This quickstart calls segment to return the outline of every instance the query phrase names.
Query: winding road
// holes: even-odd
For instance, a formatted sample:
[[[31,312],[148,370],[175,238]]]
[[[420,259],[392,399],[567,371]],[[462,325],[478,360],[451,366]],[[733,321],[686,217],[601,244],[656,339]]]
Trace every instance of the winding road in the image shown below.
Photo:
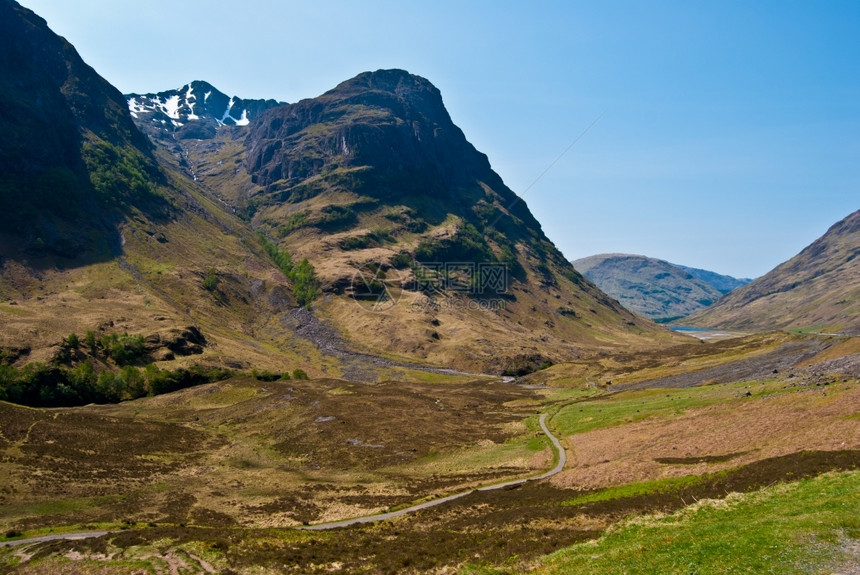
[[[368,523],[390,519],[446,503],[466,496],[475,491],[493,491],[548,478],[562,471],[566,463],[566,453],[558,438],[551,433],[546,424],[547,413],[541,413],[539,421],[542,431],[550,440],[557,455],[556,465],[550,470],[539,476],[515,480],[486,486],[471,490],[453,494],[394,511],[344,520],[299,527],[305,530],[324,530],[341,528],[359,524]]]
[[[84,539],[94,537],[101,537],[114,531],[86,531],[82,532],[61,533],[23,539],[0,542],[0,547],[20,545],[62,540],[71,540]]]
[[[493,484],[435,499],[394,511],[344,520],[299,527],[304,530],[326,530],[346,527],[354,525],[386,520],[443,504],[466,496],[476,491],[493,491],[549,478],[561,472],[566,463],[566,453],[558,438],[551,433],[546,424],[547,414],[542,412],[539,419],[541,429],[551,442],[556,456],[556,464],[552,469],[538,476],[508,481],[503,483]],[[16,545],[24,545],[59,540],[71,540],[105,536],[114,531],[88,531],[82,532],[62,533],[30,538],[0,542],[0,547]]]

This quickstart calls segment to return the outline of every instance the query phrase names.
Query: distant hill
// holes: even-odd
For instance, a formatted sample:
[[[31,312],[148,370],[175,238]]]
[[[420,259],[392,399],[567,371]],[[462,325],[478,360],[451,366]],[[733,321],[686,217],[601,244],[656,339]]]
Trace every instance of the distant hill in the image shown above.
[[[616,299],[629,310],[659,322],[666,322],[686,316],[715,302],[733,285],[742,285],[745,281],[703,270],[683,267],[661,260],[640,255],[620,254],[601,254],[580,259],[573,262],[574,267],[592,281],[602,290]]]
[[[697,326],[756,331],[779,329],[798,329],[820,332],[860,335],[860,257],[860,211],[856,211],[834,225],[822,236],[794,257],[760,278],[728,295],[712,307],[686,319],[685,323]]]
[[[675,264],[681,269],[687,272],[694,277],[703,281],[716,289],[723,294],[728,293],[753,281],[751,278],[737,278],[702,269],[693,268]]]

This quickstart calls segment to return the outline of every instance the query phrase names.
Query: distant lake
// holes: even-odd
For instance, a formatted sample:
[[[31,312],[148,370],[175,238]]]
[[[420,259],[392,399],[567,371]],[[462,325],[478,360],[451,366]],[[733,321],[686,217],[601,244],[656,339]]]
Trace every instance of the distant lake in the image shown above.
[[[668,327],[674,331],[694,337],[703,341],[707,340],[720,339],[732,337],[732,333],[712,328],[702,328],[689,326],[673,325],[669,325]]]

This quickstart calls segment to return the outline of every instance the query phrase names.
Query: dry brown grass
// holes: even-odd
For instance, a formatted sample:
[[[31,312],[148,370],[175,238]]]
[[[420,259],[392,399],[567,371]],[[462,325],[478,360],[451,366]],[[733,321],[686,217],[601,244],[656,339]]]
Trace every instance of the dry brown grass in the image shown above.
[[[115,406],[94,406],[69,410],[33,410],[3,405],[0,473],[12,488],[1,493],[0,527],[22,529],[130,519],[140,527],[95,541],[44,543],[30,568],[61,569],[70,561],[86,573],[133,560],[155,573],[170,573],[170,566],[155,557],[174,555],[193,567],[192,555],[218,570],[245,573],[305,573],[320,566],[360,573],[443,572],[467,562],[516,571],[538,556],[595,536],[629,515],[672,512],[702,497],[715,498],[830,471],[857,468],[860,443],[856,428],[860,386],[849,356],[835,362],[829,350],[817,351],[826,362],[774,374],[764,380],[676,389],[626,391],[574,403],[585,395],[582,391],[547,388],[533,389],[485,382],[363,385],[337,380],[274,382],[236,379]],[[323,533],[277,529],[305,521],[323,521],[393,507],[425,494],[452,491],[548,465],[547,446],[534,436],[534,411],[550,408],[555,426],[580,426],[575,417],[583,407],[598,427],[568,436],[569,467],[554,479],[500,491],[472,493],[462,499],[383,523]],[[786,339],[758,340],[767,351],[756,355],[752,340],[716,345],[676,352],[667,378],[678,377],[677,370],[722,366],[729,375],[741,361],[769,361],[776,349],[807,357],[809,346],[785,348]],[[658,381],[650,354],[629,359],[647,370],[646,379],[629,376],[634,384]],[[620,485],[614,497],[581,489]]]
[[[860,449],[860,429],[856,416],[860,411],[860,385],[854,381],[850,383],[835,383],[825,387],[798,387],[784,393],[748,398],[740,390],[734,398],[709,406],[689,409],[680,414],[598,429],[566,438],[570,460],[567,469],[551,481],[561,488],[588,489],[688,475],[700,475],[806,450],[830,451]]]
[[[532,394],[509,384],[414,384],[395,382],[371,386],[335,380],[261,382],[239,378],[125,404],[39,411],[0,403],[0,446],[4,456],[0,471],[6,479],[0,525],[30,528],[66,523],[117,521],[128,518],[138,521],[277,527],[361,515],[411,501],[425,495],[529,473],[545,459],[533,457],[546,446],[518,443],[504,448],[508,440],[532,437],[527,427],[510,425],[524,417],[506,404]],[[432,461],[446,458],[444,470],[434,468]]]

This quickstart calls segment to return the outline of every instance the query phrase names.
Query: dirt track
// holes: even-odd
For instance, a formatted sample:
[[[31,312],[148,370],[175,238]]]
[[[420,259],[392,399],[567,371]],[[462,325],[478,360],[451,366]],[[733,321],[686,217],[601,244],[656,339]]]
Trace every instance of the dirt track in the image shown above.
[[[115,531],[88,531],[84,532],[79,532],[55,534],[10,541],[0,542],[0,547],[23,545],[29,544],[63,540],[75,540],[101,537]]]
[[[549,478],[561,472],[567,460],[565,451],[559,440],[552,434],[546,425],[546,412],[540,415],[539,423],[544,433],[550,440],[555,451],[558,455],[556,464],[552,469],[537,477],[514,480],[498,484],[491,485],[468,491],[453,494],[395,511],[340,521],[319,524],[303,528],[309,530],[322,530],[335,529],[360,524],[386,520],[432,507],[467,496],[475,491],[485,492],[508,488],[524,484],[530,481],[536,481]]]

